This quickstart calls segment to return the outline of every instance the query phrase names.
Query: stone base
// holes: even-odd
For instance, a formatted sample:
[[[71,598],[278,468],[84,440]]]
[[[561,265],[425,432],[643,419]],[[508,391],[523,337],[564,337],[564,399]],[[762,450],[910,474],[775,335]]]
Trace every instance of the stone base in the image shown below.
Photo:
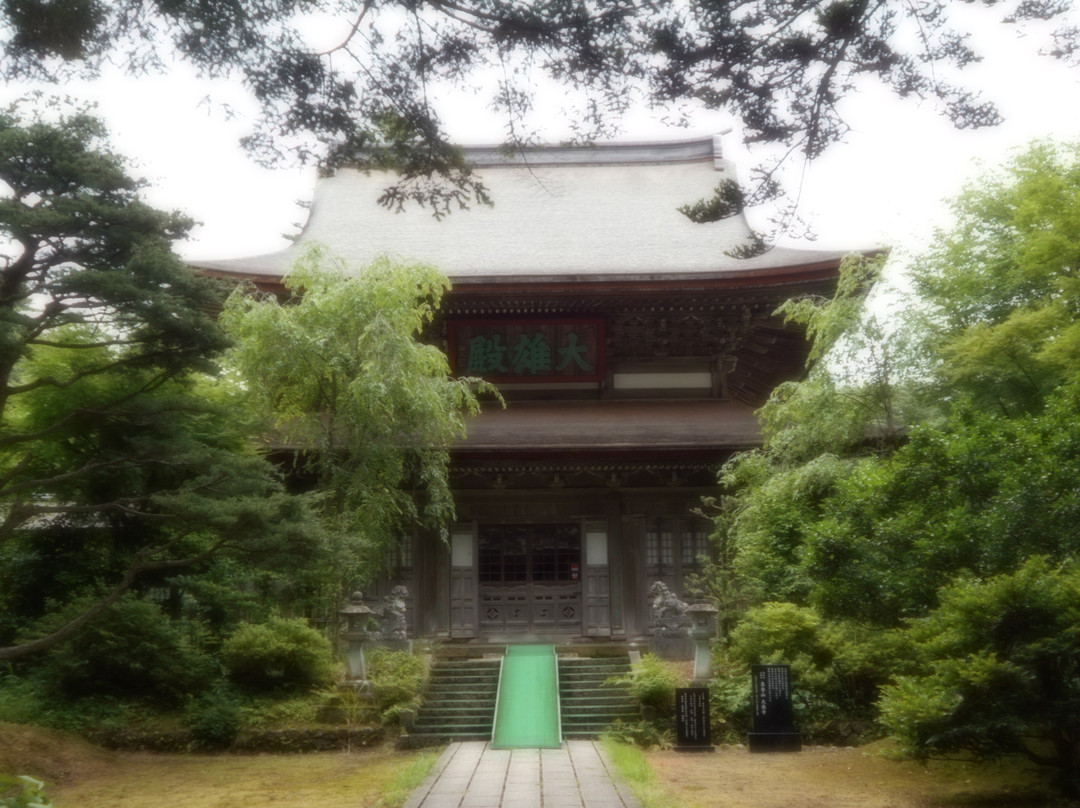
[[[750,752],[800,752],[802,748],[801,733],[794,732],[772,733],[749,732],[748,747]]]
[[[694,660],[695,647],[694,640],[687,637],[653,637],[648,640],[648,651],[666,660]]]

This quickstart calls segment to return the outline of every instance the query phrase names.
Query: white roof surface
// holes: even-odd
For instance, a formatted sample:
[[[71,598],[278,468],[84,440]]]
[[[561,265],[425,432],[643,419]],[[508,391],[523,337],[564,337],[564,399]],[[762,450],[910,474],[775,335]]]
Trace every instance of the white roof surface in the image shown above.
[[[306,226],[297,242],[282,251],[239,259],[195,261],[194,266],[223,274],[284,276],[309,244],[323,245],[355,271],[382,255],[432,264],[457,283],[523,280],[675,280],[684,278],[757,276],[785,268],[838,263],[843,252],[778,247],[752,259],[736,259],[727,252],[749,241],[750,231],[743,215],[708,224],[694,224],[677,208],[712,196],[721,181],[735,177],[732,165],[720,157],[719,138],[654,144],[603,144],[591,147],[553,147],[507,156],[492,148],[466,148],[466,154],[493,199],[494,207],[475,204],[439,219],[414,204],[399,214],[380,206],[376,200],[395,179],[394,174],[344,169],[319,182]]]

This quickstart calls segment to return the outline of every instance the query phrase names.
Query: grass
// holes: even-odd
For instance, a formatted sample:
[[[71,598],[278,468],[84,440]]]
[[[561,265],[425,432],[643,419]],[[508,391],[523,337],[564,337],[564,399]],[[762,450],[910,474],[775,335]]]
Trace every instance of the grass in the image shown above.
[[[47,782],[45,792],[58,808],[109,806],[118,808],[274,808],[324,808],[341,805],[387,808],[399,807],[430,770],[437,757],[430,753],[404,753],[385,747],[356,752],[283,755],[210,755],[111,752],[65,732],[0,722],[0,774],[29,774]],[[938,763],[926,766],[886,759],[884,743],[858,748],[809,747],[800,754],[751,754],[744,749],[723,746],[713,753],[646,752],[622,743],[605,740],[605,749],[619,775],[626,780],[645,808],[977,808],[1044,808],[1065,805],[1048,791],[1042,774],[1013,760],[989,766]]]
[[[401,753],[388,748],[367,749],[357,753],[325,753],[294,755],[189,755],[109,752],[65,733],[20,725],[0,724],[0,772],[33,775],[47,781],[45,792],[58,808],[81,806],[109,806],[113,808],[158,808],[165,803],[173,808],[266,808],[279,805],[291,808],[324,808],[335,805],[361,805],[372,808],[397,808],[433,766],[436,756],[430,753]]]
[[[745,748],[721,747],[712,753],[666,751],[645,751],[607,739],[604,747],[619,775],[625,779],[645,808],[867,808],[1044,808],[1071,804],[1056,797],[1046,784],[1045,775],[1017,758],[990,765],[967,763],[935,763],[925,766],[912,762],[901,762],[887,758],[888,744],[880,743],[858,748],[809,747],[799,754],[750,754]]]
[[[629,786],[644,808],[679,808],[682,804],[659,784],[655,774],[641,748],[607,738],[602,741],[604,749],[617,773]]]
[[[410,793],[402,788],[401,772],[413,763],[396,754],[383,751],[358,755],[329,753],[289,756],[258,755],[249,757],[219,756],[212,757],[157,755],[132,756],[94,778],[75,783],[58,785],[47,790],[57,806],[106,805],[118,808],[158,808],[166,797],[170,808],[246,808],[279,805],[295,808],[324,808],[329,805],[359,805],[397,808]]]

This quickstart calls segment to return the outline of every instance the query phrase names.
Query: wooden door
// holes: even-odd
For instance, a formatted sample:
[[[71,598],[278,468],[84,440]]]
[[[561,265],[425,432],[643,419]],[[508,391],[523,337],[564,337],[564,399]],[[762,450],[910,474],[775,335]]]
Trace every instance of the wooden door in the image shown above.
[[[611,580],[608,558],[608,535],[605,523],[589,523],[585,525],[583,599],[584,603],[582,631],[585,636],[611,636],[610,608]]]
[[[476,636],[477,623],[476,614],[477,596],[475,558],[475,531],[472,525],[456,526],[451,535],[450,594],[450,636],[454,638],[471,638]]]

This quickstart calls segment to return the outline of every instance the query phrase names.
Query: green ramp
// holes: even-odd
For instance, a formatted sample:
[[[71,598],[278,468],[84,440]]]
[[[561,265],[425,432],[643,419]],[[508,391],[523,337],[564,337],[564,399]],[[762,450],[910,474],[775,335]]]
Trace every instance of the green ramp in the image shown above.
[[[561,744],[557,671],[557,661],[553,645],[519,645],[508,647],[502,667],[491,748],[558,748]]]

